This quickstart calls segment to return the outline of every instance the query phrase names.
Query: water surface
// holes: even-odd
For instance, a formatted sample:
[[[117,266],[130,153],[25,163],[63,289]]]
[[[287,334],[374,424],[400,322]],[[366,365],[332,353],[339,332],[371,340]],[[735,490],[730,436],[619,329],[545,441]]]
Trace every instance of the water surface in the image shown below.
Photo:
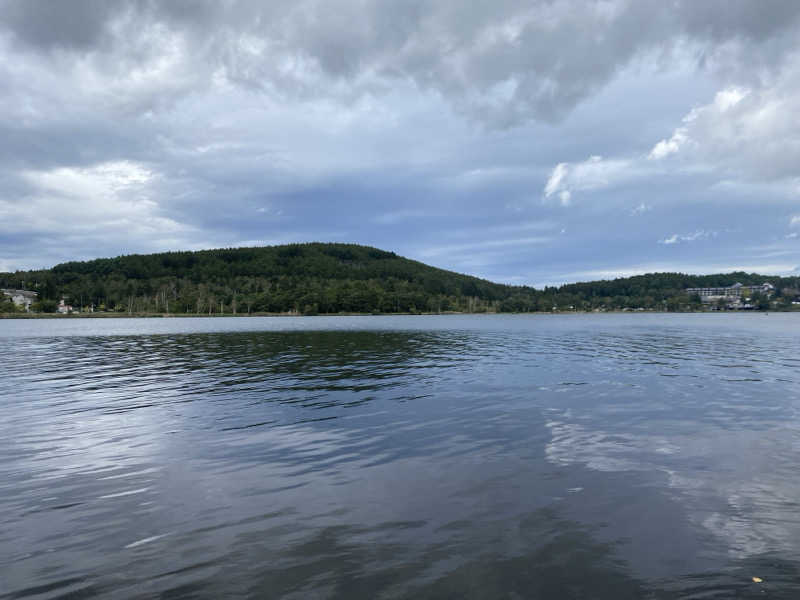
[[[800,314],[638,315],[627,315],[0,320],[0,598],[654,598],[796,598],[800,592],[800,337]]]

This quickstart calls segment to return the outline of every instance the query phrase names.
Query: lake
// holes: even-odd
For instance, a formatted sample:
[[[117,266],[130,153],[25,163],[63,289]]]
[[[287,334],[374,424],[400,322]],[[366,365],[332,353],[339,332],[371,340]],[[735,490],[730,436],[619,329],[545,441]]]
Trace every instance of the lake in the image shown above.
[[[800,583],[800,314],[652,314],[0,320],[0,598],[469,598],[653,598],[798,598]]]

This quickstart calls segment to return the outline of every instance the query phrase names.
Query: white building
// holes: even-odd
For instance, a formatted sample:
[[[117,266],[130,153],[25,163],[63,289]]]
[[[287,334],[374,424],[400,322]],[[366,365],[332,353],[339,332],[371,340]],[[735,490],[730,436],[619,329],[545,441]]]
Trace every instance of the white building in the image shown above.
[[[2,289],[1,292],[8,297],[18,306],[24,308],[26,312],[29,312],[31,304],[37,301],[38,296],[37,292],[22,290]]]
[[[73,312],[73,306],[66,303],[64,298],[62,297],[57,307],[57,312],[61,314],[67,314]]]
[[[756,293],[769,297],[774,291],[774,286],[766,282],[759,285],[751,286],[746,286],[738,282],[733,285],[728,287],[719,287],[689,288],[685,290],[688,295],[698,295],[703,303],[711,303],[723,298],[733,303],[739,303],[742,298],[750,297]]]

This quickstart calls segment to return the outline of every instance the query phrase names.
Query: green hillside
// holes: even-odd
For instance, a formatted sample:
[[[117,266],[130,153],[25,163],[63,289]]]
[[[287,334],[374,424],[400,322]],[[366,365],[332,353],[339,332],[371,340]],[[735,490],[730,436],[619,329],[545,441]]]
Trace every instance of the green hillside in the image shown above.
[[[529,287],[508,286],[428,266],[383,250],[351,244],[311,243],[276,246],[136,255],[64,263],[47,270],[0,273],[0,288],[30,289],[38,292],[41,300],[38,310],[51,311],[62,297],[76,308],[94,306],[96,310],[130,313],[161,312],[193,314],[296,313],[306,314],[352,312],[360,313],[469,312],[525,312],[563,310],[614,310],[627,309],[692,310],[700,308],[697,298],[687,297],[685,288],[770,282],[777,288],[771,308],[791,308],[800,288],[800,277],[769,277],[741,272],[703,276],[674,273],[657,273],[612,280],[577,283],[537,290]],[[9,303],[0,303],[0,311],[10,311]]]
[[[350,244],[309,243],[267,247],[238,248],[188,252],[172,252],[63,263],[47,270],[0,274],[0,287],[32,289],[39,292],[42,299],[55,300],[64,297],[75,306],[93,306],[120,312],[164,312],[200,314],[266,312],[336,313],[341,312],[412,312],[462,310],[467,311],[496,310],[500,301],[509,295],[507,286],[431,267],[379,249]]]

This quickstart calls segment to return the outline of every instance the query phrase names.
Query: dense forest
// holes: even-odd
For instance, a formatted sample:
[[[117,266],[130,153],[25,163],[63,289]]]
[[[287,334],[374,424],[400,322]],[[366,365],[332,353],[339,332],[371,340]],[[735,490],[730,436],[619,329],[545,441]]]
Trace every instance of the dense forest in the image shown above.
[[[134,255],[59,264],[51,269],[0,274],[0,288],[35,290],[40,295],[34,310],[53,313],[61,298],[76,311],[107,311],[123,313],[220,314],[285,313],[297,314],[458,312],[513,312],[640,309],[649,310],[691,310],[699,308],[699,299],[686,296],[687,287],[726,286],[738,282],[748,285],[770,281],[777,289],[771,308],[791,308],[800,287],[800,277],[767,277],[742,272],[704,276],[664,273],[535,289],[527,286],[508,286],[428,266],[383,250],[351,244],[311,243],[276,246]],[[9,312],[14,308],[7,302],[0,302],[0,311]]]

